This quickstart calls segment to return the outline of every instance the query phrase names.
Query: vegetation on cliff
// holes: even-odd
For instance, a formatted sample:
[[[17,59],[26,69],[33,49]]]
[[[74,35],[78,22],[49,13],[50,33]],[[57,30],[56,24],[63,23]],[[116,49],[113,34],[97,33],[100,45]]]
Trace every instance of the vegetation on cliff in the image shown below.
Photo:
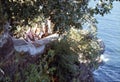
[[[99,58],[102,53],[101,52],[105,49],[103,48],[105,47],[101,46],[101,43],[97,37],[97,29],[96,25],[97,21],[94,17],[95,14],[98,14],[103,15],[109,12],[112,7],[112,4],[113,0],[105,1],[99,0],[99,2],[96,2],[96,6],[93,8],[88,6],[89,4],[89,0],[0,0],[0,32],[1,36],[4,35],[3,30],[6,24],[9,23],[12,28],[10,30],[10,35],[13,37],[20,39],[26,39],[25,35],[26,35],[27,30],[33,28],[38,28],[43,30],[38,32],[43,32],[44,37],[40,36],[36,36],[40,38],[40,39],[50,35],[46,33],[49,31],[44,31],[43,27],[47,28],[52,30],[51,34],[54,33],[59,33],[59,36],[60,35],[58,39],[46,45],[45,46],[45,50],[43,54],[41,55],[37,54],[36,56],[32,57],[29,53],[23,52],[17,53],[19,52],[15,51],[13,47],[12,46],[13,53],[12,51],[11,55],[6,54],[9,50],[6,46],[10,47],[12,45],[6,44],[10,42],[8,41],[7,43],[7,38],[12,38],[10,37],[6,37],[0,38],[0,81],[3,82],[92,82],[94,81],[92,75],[92,70],[98,67]],[[28,42],[35,42],[33,41],[37,39],[32,40],[29,36],[28,38],[29,38]],[[3,40],[3,38],[6,43],[4,46]],[[33,34],[37,35],[35,31]],[[2,53],[5,52],[6,50],[6,53]]]
[[[46,48],[47,49],[44,54],[35,56],[36,57],[32,57],[27,53],[22,52],[20,53],[15,52],[9,59],[5,61],[1,59],[1,64],[0,62],[1,67],[1,71],[2,69],[4,72],[1,78],[1,81],[8,81],[13,82],[11,81],[24,82],[34,82],[32,81],[41,82],[51,82],[49,81],[56,82],[72,82],[93,81],[92,74],[92,69],[97,67],[98,65],[99,60],[96,59],[99,58],[101,53],[99,52],[102,50],[99,44],[98,39],[94,37],[90,37],[90,34],[85,31],[81,30],[78,31],[78,30],[72,28],[68,33],[58,40],[54,42],[47,45]],[[84,34],[85,33],[87,34]]]

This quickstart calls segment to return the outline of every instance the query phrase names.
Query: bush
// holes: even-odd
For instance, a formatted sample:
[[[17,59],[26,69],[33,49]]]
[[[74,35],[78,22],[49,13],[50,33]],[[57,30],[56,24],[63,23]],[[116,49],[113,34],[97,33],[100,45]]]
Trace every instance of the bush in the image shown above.
[[[1,62],[0,66],[5,72],[5,76],[0,79],[0,81],[4,81],[13,82],[11,81],[20,82],[52,82],[66,82],[70,81],[77,80],[80,82],[81,80],[80,78],[86,73],[82,71],[84,70],[89,71],[87,70],[90,69],[91,71],[90,65],[91,67],[91,64],[93,69],[96,64],[96,58],[100,56],[100,47],[97,42],[97,39],[94,37],[88,32],[87,31],[74,29],[72,28],[67,34],[57,41],[53,42],[54,43],[49,44],[49,48],[47,48],[47,50],[45,54],[39,55],[36,57],[31,57],[25,53],[14,53],[13,57],[7,61],[3,63],[4,62]],[[89,68],[87,69],[79,69],[83,67]],[[85,64],[83,65],[80,64]],[[15,71],[12,71],[13,70]]]

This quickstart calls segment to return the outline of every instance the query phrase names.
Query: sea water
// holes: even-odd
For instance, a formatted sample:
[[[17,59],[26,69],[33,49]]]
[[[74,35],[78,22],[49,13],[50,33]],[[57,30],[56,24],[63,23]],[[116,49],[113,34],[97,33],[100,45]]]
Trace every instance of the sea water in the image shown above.
[[[113,10],[112,8],[111,13],[104,16],[103,17],[99,15],[96,16],[97,20],[99,23],[97,24],[98,30],[98,37],[102,39],[104,42],[106,47],[105,50],[104,54],[101,55],[102,60],[103,58],[103,63],[98,69],[93,72],[94,76],[95,82],[120,82],[120,1],[118,1],[113,3]]]

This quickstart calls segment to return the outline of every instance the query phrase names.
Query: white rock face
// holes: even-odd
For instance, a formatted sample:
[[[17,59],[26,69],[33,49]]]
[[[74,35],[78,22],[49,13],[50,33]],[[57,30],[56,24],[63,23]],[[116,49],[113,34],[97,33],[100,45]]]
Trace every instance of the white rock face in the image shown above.
[[[45,47],[45,45],[42,45],[38,47],[36,47],[32,44],[30,44],[26,45],[14,46],[16,51],[21,52],[27,52],[31,55],[33,56],[37,54],[41,54],[44,53]]]
[[[34,41],[35,42],[28,42],[22,39],[15,39],[13,38],[14,47],[16,51],[21,52],[28,52],[30,55],[35,56],[37,54],[43,54],[44,53],[46,44],[47,44],[53,41],[58,39],[58,34],[53,34],[51,35],[46,37],[42,39]]]

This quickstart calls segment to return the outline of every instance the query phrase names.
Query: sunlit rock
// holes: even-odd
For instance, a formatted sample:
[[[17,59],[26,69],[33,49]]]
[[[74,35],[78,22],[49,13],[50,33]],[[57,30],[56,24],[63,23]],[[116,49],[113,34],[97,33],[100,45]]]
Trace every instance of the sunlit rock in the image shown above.
[[[22,39],[17,39],[13,38],[14,46],[16,51],[21,52],[27,52],[31,55],[34,56],[38,54],[43,54],[45,50],[45,46],[49,43],[53,41],[58,39],[58,34],[53,34],[51,35],[46,37],[39,40],[35,40],[35,41],[28,42]]]

